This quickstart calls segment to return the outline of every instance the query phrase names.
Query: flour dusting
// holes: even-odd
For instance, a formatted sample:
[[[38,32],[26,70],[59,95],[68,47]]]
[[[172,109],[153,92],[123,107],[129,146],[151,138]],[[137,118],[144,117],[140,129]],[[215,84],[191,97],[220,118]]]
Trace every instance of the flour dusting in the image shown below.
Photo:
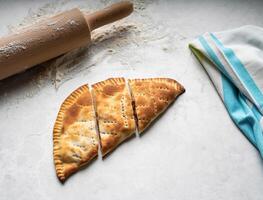
[[[121,20],[109,25],[100,28],[92,32],[92,44],[72,51],[56,58],[41,64],[35,69],[29,69],[35,73],[30,75],[30,84],[32,89],[27,96],[31,97],[40,90],[40,88],[45,86],[51,82],[56,90],[67,81],[80,75],[87,73],[106,59],[113,62],[118,61],[123,65],[132,67],[132,66],[137,64],[143,58],[136,56],[131,56],[129,52],[137,50],[139,46],[146,45],[171,36],[163,29],[160,33],[160,25],[153,22],[145,13],[145,12],[152,1],[146,1],[138,0],[133,2],[135,10],[133,14],[126,19]],[[84,12],[88,13],[106,6],[112,3],[105,1],[97,1],[95,4],[94,1],[87,2],[77,1],[72,4],[72,2],[67,0],[61,0],[53,3],[48,3],[36,10],[29,10],[27,15],[17,27],[9,27],[9,31],[13,33],[19,33],[23,28],[40,21],[60,12],[71,9],[75,7],[79,7]],[[56,21],[48,22],[44,28],[54,27],[59,32],[65,28],[56,26]],[[79,24],[74,20],[70,20],[66,23],[71,26],[76,26]],[[18,49],[23,50],[23,45],[17,47]]]
[[[16,42],[11,42],[6,45],[2,47],[0,47],[0,56],[1,54],[5,57],[9,57],[9,56],[18,52],[20,52],[26,49],[26,46],[20,43]]]
[[[79,25],[79,23],[78,23],[74,20],[68,20],[67,24],[68,23],[71,25]]]
[[[56,25],[56,23],[58,22],[55,21],[47,23],[47,26],[52,26]]]

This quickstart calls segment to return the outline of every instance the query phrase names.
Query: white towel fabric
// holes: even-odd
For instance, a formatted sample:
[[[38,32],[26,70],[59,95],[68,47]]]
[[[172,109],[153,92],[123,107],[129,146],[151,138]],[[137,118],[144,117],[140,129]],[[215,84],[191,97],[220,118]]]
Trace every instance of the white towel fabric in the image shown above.
[[[235,123],[243,133],[259,151],[262,157],[263,157],[263,103],[263,29],[255,26],[244,26],[236,29],[214,33],[207,33],[193,41],[189,46],[196,57],[207,72],[224,103],[229,114]]]

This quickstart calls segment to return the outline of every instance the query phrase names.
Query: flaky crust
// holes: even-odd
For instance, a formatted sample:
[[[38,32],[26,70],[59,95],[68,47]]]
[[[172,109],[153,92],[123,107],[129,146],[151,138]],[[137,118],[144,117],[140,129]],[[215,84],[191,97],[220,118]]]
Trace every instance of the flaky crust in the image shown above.
[[[97,83],[93,85],[93,93],[95,101],[98,124],[99,129],[100,133],[101,147],[102,154],[105,155],[111,151],[115,148],[123,141],[135,133],[136,128],[135,123],[132,106],[132,102],[124,78],[111,78],[104,81]]]
[[[88,87],[89,86],[85,85],[80,87],[68,96],[61,106],[54,126],[53,133],[53,147],[54,161],[57,174],[59,180],[63,182],[66,178],[97,156],[98,152],[98,137],[96,131],[96,122],[95,115],[93,107],[92,98]]]
[[[137,120],[138,129],[139,133],[143,132],[151,123],[154,119],[160,115],[177,97],[185,91],[184,87],[176,81],[172,79],[166,78],[150,78],[146,79],[134,79],[128,80],[129,85],[132,95],[134,104],[134,108]]]

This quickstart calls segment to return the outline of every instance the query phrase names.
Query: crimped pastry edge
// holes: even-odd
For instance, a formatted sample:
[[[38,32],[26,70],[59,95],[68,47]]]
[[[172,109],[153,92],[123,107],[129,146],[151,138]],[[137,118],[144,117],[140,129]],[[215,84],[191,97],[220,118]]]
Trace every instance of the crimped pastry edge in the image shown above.
[[[125,78],[121,77],[117,78],[110,78],[96,83],[92,85],[92,87],[94,90],[98,90],[102,89],[105,85],[110,84],[117,85],[122,84],[124,83],[125,85]]]
[[[162,83],[167,83],[173,86],[177,85],[176,86],[176,90],[178,90],[183,93],[184,91],[185,93],[185,88],[177,81],[171,78],[143,78],[139,79],[128,79],[128,83],[131,84],[129,83],[134,83],[144,81],[150,82],[152,81]]]
[[[86,84],[81,86],[74,91],[65,99],[60,108],[57,116],[53,130],[53,153],[54,161],[56,172],[58,177],[61,182],[64,182],[66,178],[65,175],[64,170],[64,166],[60,159],[59,149],[60,150],[59,144],[63,126],[63,120],[65,115],[65,111],[76,102],[76,101],[83,93],[88,92],[89,92],[89,86]]]

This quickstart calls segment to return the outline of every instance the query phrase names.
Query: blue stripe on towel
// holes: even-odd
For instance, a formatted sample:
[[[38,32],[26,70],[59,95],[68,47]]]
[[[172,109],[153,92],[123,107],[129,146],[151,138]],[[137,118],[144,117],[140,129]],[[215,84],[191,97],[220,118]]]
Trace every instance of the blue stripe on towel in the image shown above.
[[[262,129],[258,117],[250,108],[246,102],[246,98],[226,76],[221,72],[222,81],[222,85],[225,105],[232,119],[235,123],[242,131],[244,134],[250,141],[259,151],[263,158],[263,140]],[[224,69],[224,67],[215,53],[203,37],[200,37],[199,40],[201,44],[212,61],[220,68]]]
[[[230,78],[224,67],[221,63],[217,56],[216,55],[213,50],[206,41],[204,37],[202,36],[201,35],[198,39],[201,44],[207,52],[211,58],[213,63],[217,65],[219,69],[223,74],[229,78]]]
[[[252,97],[262,113],[263,105],[263,95],[259,88],[257,86],[247,70],[246,69],[245,67],[239,59],[235,54],[233,50],[224,46],[220,41],[214,34],[210,33],[210,35],[214,42],[218,45],[219,49],[223,52],[226,57],[226,58],[231,65],[234,69],[242,82],[244,85],[244,86],[252,96]]]

